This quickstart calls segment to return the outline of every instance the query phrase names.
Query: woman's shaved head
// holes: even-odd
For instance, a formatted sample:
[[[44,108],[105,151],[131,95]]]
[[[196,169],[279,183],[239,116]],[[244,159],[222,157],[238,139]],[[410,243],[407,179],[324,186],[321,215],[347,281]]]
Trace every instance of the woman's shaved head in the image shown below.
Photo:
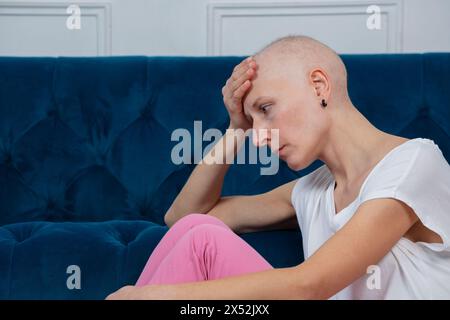
[[[302,73],[305,80],[309,76],[310,72],[317,68],[321,68],[328,76],[331,83],[332,91],[332,96],[337,100],[348,99],[347,86],[347,73],[346,68],[342,60],[336,52],[324,44],[310,37],[298,35],[291,35],[275,40],[266,46],[254,55],[255,59],[260,67],[264,68],[265,65],[273,70],[272,67],[277,66],[276,70],[282,72],[288,70]]]
[[[253,56],[257,66],[256,72],[252,79],[250,88],[242,100],[245,114],[251,123],[254,129],[279,129],[279,145],[284,147],[280,157],[287,162],[290,167],[297,170],[306,167],[316,159],[328,140],[329,133],[337,118],[342,118],[350,108],[351,104],[347,91],[347,74],[345,66],[341,59],[333,50],[316,40],[305,36],[287,36],[272,42]],[[265,144],[271,145],[271,137],[255,136],[253,142],[259,146]],[[321,104],[324,99],[328,105],[325,109]]]

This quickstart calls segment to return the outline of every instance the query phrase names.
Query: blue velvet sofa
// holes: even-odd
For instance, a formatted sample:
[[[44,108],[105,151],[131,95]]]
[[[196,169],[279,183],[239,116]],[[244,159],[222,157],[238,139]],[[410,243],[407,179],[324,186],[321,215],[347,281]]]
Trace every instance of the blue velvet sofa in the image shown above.
[[[134,284],[153,249],[167,230],[162,217],[194,168],[194,164],[174,164],[171,160],[171,150],[177,142],[170,140],[173,130],[183,127],[193,133],[195,120],[202,120],[203,129],[216,128],[224,131],[228,123],[227,113],[222,103],[221,88],[241,57],[132,57],[64,58],[38,58],[0,57],[0,299],[102,299],[123,285]],[[450,161],[450,54],[444,53],[391,55],[343,55],[349,74],[349,89],[352,100],[362,113],[380,129],[409,138],[422,137],[433,139],[440,147],[446,158]],[[293,172],[282,162],[277,175],[260,175],[261,164],[232,165],[225,181],[222,195],[262,193],[309,172],[322,164],[317,162],[304,171]],[[277,268],[299,264],[303,259],[301,236],[299,229],[258,232],[240,235]],[[72,265],[79,268],[79,288],[67,288],[68,280],[72,275]]]

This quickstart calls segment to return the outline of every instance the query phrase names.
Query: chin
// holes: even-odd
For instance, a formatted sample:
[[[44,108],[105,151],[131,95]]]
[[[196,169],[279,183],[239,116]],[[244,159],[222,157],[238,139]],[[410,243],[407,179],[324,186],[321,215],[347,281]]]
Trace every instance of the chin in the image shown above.
[[[299,163],[287,160],[285,161],[287,165],[291,170],[298,171],[304,169],[305,167],[300,164]]]
[[[303,161],[306,159],[291,159],[287,158],[285,161],[288,166],[291,170],[298,171],[306,168],[314,162],[314,160],[307,162]]]

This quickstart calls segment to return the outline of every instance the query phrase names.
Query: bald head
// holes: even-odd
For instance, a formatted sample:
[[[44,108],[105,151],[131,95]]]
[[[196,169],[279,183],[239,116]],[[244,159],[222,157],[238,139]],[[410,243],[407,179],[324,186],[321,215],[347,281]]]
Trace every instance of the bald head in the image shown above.
[[[341,99],[345,99],[348,97],[347,86],[347,74],[345,66],[342,60],[336,52],[324,44],[310,37],[297,35],[299,36],[287,36],[276,40],[266,46],[254,55],[258,64],[264,67],[264,65],[271,66],[277,65],[277,67],[286,70],[291,70],[301,71],[300,74],[306,77],[314,70],[318,68],[322,69],[328,75],[333,91],[334,98]]]

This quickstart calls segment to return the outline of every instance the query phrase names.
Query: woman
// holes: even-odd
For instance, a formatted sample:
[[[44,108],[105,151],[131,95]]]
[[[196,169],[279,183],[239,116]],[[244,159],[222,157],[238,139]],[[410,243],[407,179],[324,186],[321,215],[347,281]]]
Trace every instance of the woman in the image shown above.
[[[309,174],[261,195],[249,196],[220,197],[223,180],[229,165],[205,161],[197,166],[165,216],[165,221],[171,228],[155,249],[135,286],[126,286],[108,297],[112,299],[326,299],[403,299],[450,298],[450,168],[438,146],[431,140],[420,138],[410,140],[383,132],[374,127],[353,105],[348,95],[346,69],[338,55],[324,44],[305,36],[289,36],[276,41],[237,65],[223,89],[224,102],[230,117],[230,129],[205,158],[235,156],[245,139],[244,130],[254,129],[253,142],[259,146],[267,144],[295,171],[305,168],[318,158],[326,164]],[[297,266],[275,269],[235,233],[293,227],[298,223],[302,232],[306,261]],[[269,134],[259,134],[264,129],[278,129],[279,142]],[[236,143],[227,144],[228,138]]]

